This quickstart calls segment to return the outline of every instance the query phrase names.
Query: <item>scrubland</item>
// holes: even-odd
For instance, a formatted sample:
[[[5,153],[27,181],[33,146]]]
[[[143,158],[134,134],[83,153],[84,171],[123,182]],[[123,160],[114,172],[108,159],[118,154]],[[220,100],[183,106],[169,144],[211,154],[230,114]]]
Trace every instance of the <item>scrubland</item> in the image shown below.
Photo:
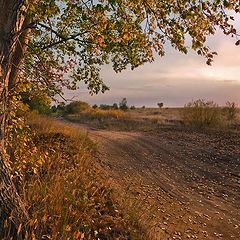
[[[239,110],[235,105],[233,106],[229,104],[224,107],[217,106],[213,101],[200,100],[202,99],[185,104],[185,107],[179,108],[136,108],[123,111],[120,109],[113,109],[103,110],[98,108],[96,109],[88,108],[73,114],[66,114],[65,119],[73,122],[85,124],[86,123],[93,127],[104,129],[126,130],[155,131],[160,128],[168,126],[179,127],[188,127],[196,129],[207,129],[212,130],[216,129],[229,130],[238,129],[240,121],[240,114]]]

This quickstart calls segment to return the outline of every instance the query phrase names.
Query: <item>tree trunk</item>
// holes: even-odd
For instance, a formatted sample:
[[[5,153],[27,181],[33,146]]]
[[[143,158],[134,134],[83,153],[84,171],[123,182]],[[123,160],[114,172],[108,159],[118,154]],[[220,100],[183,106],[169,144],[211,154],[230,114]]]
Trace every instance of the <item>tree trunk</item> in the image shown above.
[[[9,89],[13,88],[17,77],[17,67],[14,62],[20,63],[23,53],[19,55],[19,39],[22,34],[25,17],[28,7],[28,0],[0,0],[0,233],[3,233],[4,222],[9,220],[11,227],[11,231],[16,233],[17,229],[28,221],[28,216],[25,210],[24,205],[19,196],[11,178],[10,172],[10,168],[5,159],[5,145],[4,141],[7,122],[7,117],[9,110],[10,103],[9,98]]]

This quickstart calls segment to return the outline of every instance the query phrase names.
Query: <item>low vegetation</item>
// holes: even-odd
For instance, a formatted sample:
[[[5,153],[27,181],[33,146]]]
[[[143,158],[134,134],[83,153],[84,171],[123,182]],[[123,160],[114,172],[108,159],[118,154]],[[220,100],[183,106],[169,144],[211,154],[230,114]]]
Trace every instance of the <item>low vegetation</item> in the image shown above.
[[[81,131],[79,127],[75,127],[53,119],[33,114],[28,119],[30,126],[36,132],[33,138],[33,142],[38,150],[35,155],[40,154],[42,157],[39,163],[34,165],[34,171],[30,171],[30,167],[25,171],[21,171],[22,186],[19,190],[25,201],[31,218],[25,239],[126,239],[133,239],[132,236],[133,229],[130,223],[125,220],[117,209],[112,200],[111,193],[111,189],[98,178],[98,172],[92,159],[92,154],[96,149],[96,145],[90,140],[85,132]],[[29,162],[25,161],[25,165],[22,169],[26,169],[27,165],[32,163],[30,158]],[[7,234],[9,230],[5,229],[5,239],[9,239]]]
[[[183,108],[182,114],[183,122],[187,125],[197,128],[220,128],[229,129],[235,127],[237,124],[237,118],[238,110],[236,104],[233,102],[227,102],[225,107],[220,107],[215,103],[213,101],[209,101],[201,99],[195,101],[193,101],[185,105],[184,110]]]
[[[238,127],[238,110],[237,105],[233,102],[227,102],[225,107],[220,107],[212,101],[201,99],[190,102],[183,107],[185,108],[163,108],[163,104],[158,108],[148,108],[122,107],[127,106],[126,99],[123,99],[119,106],[116,103],[112,105],[103,105],[90,107],[88,104],[84,104],[88,107],[81,108],[80,106],[76,109],[82,109],[79,111],[67,111],[69,105],[82,105],[82,102],[71,103],[65,107],[63,115],[65,119],[78,123],[86,123],[91,126],[104,129],[105,128],[117,130],[123,130],[156,131],[160,128],[167,126],[175,126],[180,127],[187,126],[195,128],[230,129]]]
[[[235,102],[231,102],[229,100],[226,104],[225,110],[226,114],[228,120],[233,121],[237,119],[238,109],[237,104]]]
[[[207,101],[200,99],[199,100],[193,101],[185,105],[184,109],[183,110],[183,120],[185,124],[197,127],[216,127],[220,125],[221,123],[221,113],[220,109],[217,104],[212,101]]]
[[[121,110],[116,109],[103,110],[99,108],[90,108],[86,110],[78,113],[79,114],[64,114],[64,118],[73,122],[80,123],[87,123],[92,126],[100,128],[104,128],[108,127],[110,122],[114,122],[119,121],[125,119],[127,119],[127,115]]]
[[[87,110],[91,107],[90,106],[88,103],[80,101],[75,101],[73,102],[72,102],[67,105],[66,104],[65,111],[68,114],[77,114]]]

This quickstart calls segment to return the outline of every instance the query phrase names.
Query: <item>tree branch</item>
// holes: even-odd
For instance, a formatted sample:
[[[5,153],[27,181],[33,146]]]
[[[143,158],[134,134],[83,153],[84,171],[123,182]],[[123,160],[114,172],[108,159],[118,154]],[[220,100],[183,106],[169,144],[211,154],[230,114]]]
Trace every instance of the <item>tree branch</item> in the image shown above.
[[[70,40],[74,40],[79,42],[87,44],[91,44],[91,42],[84,40],[80,40],[78,37],[85,34],[86,32],[87,34],[87,31],[81,32],[71,35],[67,37],[66,37],[61,34],[60,34],[55,30],[53,28],[46,25],[42,23],[38,23],[36,24],[44,28],[49,30],[53,33],[59,38],[60,38],[60,40],[49,44],[50,45],[47,45],[41,48],[41,50],[45,50],[49,48],[53,47],[59,44],[66,42]]]

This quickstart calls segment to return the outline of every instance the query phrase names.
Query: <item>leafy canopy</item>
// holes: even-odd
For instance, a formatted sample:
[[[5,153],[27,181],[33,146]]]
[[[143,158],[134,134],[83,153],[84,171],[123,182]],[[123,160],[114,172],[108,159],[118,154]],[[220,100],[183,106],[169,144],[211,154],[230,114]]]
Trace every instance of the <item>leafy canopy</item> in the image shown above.
[[[163,56],[165,52],[165,44],[170,43],[172,47],[186,54],[190,48],[206,58],[207,64],[211,64],[214,54],[206,44],[206,37],[215,33],[219,27],[225,34],[239,37],[233,25],[234,17],[228,14],[240,11],[239,0],[218,0],[214,1],[194,0],[89,0],[36,0],[31,3],[28,14],[29,21],[32,31],[27,54],[25,55],[24,68],[24,78],[38,84],[39,88],[46,89],[51,93],[61,93],[62,87],[67,87],[75,90],[77,81],[82,81],[86,83],[91,93],[104,92],[107,88],[100,76],[100,69],[102,65],[111,63],[115,71],[119,72],[129,66],[133,69],[146,62],[154,61],[154,51]],[[186,42],[186,38],[191,39],[190,46]]]

